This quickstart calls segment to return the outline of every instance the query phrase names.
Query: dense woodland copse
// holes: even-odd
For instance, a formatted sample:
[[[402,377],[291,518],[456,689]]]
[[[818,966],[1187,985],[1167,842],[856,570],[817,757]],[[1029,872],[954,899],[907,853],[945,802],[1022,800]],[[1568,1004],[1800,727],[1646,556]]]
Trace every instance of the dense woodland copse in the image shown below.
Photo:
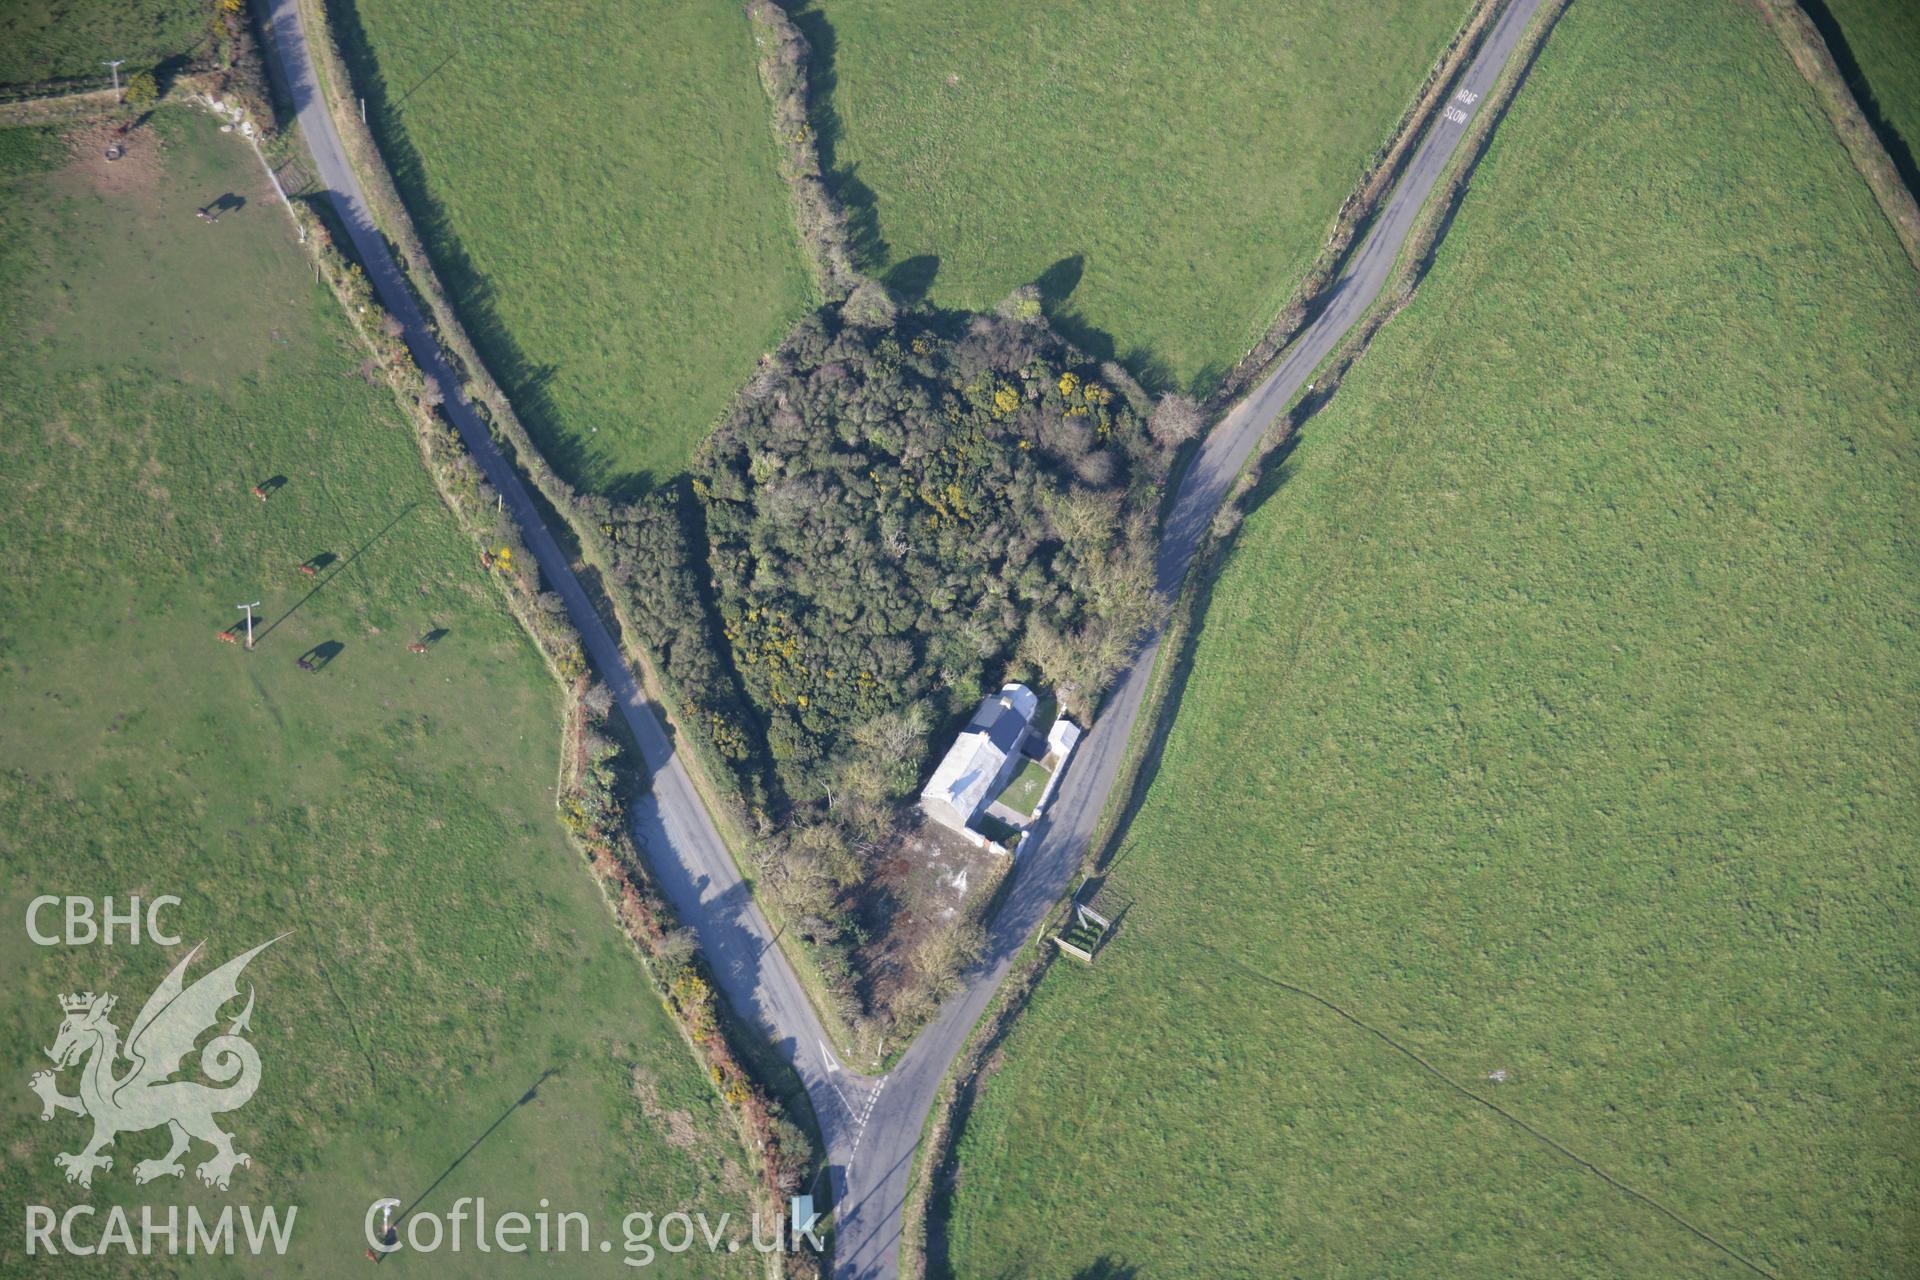
[[[1030,311],[963,319],[896,309],[875,286],[864,286],[845,305],[809,316],[765,365],[696,460],[694,489],[704,502],[710,566],[728,653],[761,724],[777,781],[796,799],[838,779],[861,754],[861,729],[920,706],[936,726],[969,708],[1018,655],[1071,706],[1084,712],[1119,665],[1152,609],[1151,528],[1165,456],[1146,430],[1148,401],[1122,370],[1090,363]]]
[[[1122,368],[1092,362],[1046,325],[1033,289],[1018,292],[992,317],[902,309],[875,283],[806,318],[760,369],[696,459],[689,489],[594,512],[613,550],[612,577],[644,642],[674,686],[682,718],[729,768],[756,833],[752,855],[758,886],[775,897],[813,952],[844,1017],[889,1029],[929,1012],[978,944],[973,930],[954,929],[931,954],[877,981],[875,959],[886,953],[893,902],[872,887],[873,870],[916,822],[911,800],[933,759],[980,696],[1009,675],[1034,681],[1083,722],[1160,606],[1152,585],[1153,524],[1172,448],[1198,424],[1191,403],[1168,398],[1156,408]]]

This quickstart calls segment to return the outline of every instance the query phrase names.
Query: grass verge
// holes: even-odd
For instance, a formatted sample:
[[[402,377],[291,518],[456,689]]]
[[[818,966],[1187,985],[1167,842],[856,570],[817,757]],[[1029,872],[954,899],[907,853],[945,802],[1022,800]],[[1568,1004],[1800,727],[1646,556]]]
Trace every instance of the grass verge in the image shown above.
[[[556,517],[548,525],[578,556],[574,566],[609,626],[614,627],[630,665],[674,732],[684,767],[737,862],[745,845],[743,805],[728,768],[718,758],[706,735],[683,716],[679,695],[633,637],[638,633],[625,601],[601,586],[617,558],[595,513],[605,500],[579,492],[549,464],[463,326],[369,129],[362,123],[347,88],[352,81],[334,39],[327,0],[302,0],[304,21],[320,88],[374,217],[388,241],[470,403],[489,424],[497,442]],[[773,902],[763,895],[759,902],[836,1050],[846,1060],[868,1061],[875,1046],[863,1043],[838,1015],[821,971]],[[754,877],[742,862],[742,875],[751,888]],[[761,1076],[780,1092],[777,1079]]]
[[[1797,0],[1763,0],[1765,13],[1795,65],[1809,85],[1856,169],[1869,187],[1916,270],[1920,272],[1920,206],[1909,183],[1914,173],[1911,151],[1902,148],[1905,172],[1884,144],[1904,141],[1890,130],[1880,129],[1865,115],[1833,53],[1808,12]]]
[[[523,14],[465,0],[333,0],[326,11],[384,159],[460,317],[550,463],[575,486],[628,497],[676,476],[762,354],[776,346],[813,296],[795,241],[755,74],[750,25],[732,6],[573,0],[530,23]]]
[[[1833,53],[1865,115],[1885,128],[1875,128],[1890,152],[1903,147],[1905,163],[1903,170],[1910,192],[1915,185],[1911,171],[1914,147],[1920,147],[1920,9],[1901,0],[1803,0],[1804,7],[1830,47]]]

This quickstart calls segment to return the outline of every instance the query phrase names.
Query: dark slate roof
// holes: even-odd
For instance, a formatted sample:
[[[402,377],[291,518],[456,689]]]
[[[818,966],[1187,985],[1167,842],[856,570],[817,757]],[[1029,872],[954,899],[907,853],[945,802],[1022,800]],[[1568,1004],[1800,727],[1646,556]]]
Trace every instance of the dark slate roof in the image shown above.
[[[1011,755],[1019,745],[1028,728],[1026,719],[1013,707],[998,697],[984,701],[967,727],[967,732],[984,732],[991,743],[1005,754]]]

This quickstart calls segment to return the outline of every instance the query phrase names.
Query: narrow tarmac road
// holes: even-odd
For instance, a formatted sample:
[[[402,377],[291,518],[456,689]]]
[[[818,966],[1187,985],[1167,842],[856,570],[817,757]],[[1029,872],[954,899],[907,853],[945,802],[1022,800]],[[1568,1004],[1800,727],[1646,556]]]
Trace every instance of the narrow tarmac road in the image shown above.
[[[653,775],[653,787],[634,812],[635,833],[674,909],[693,930],[732,1007],[776,1044],[808,1090],[827,1148],[837,1214],[834,1274],[847,1280],[886,1280],[897,1272],[903,1209],[915,1149],[939,1084],[1026,940],[1067,889],[1119,772],[1161,640],[1151,635],[1106,702],[1064,775],[1055,801],[1024,844],[1006,900],[990,928],[987,952],[890,1073],[872,1078],[839,1064],[806,997],[611,634],[604,626],[520,481],[465,398],[370,214],[363,191],[321,96],[296,0],[269,0],[269,42],[320,177],[383,304],[399,321],[416,362],[443,394],[448,416],[520,525],[546,580],[562,598],[594,665],[609,685]],[[1332,290],[1332,299],[1271,375],[1215,427],[1185,475],[1168,520],[1156,566],[1161,590],[1174,594],[1230,486],[1273,420],[1378,295],[1411,228],[1461,137],[1544,0],[1514,0],[1498,21]]]
[[[867,1119],[859,1161],[847,1173],[838,1211],[835,1274],[848,1280],[881,1280],[896,1274],[902,1213],[912,1161],[933,1095],[1020,950],[1052,906],[1066,893],[1117,779],[1161,644],[1157,632],[1145,642],[1071,760],[1048,812],[1023,843],[1014,885],[990,929],[987,952],[978,968],[891,1071],[887,1100]],[[1207,529],[1253,450],[1279,414],[1385,286],[1401,247],[1482,100],[1511,56],[1544,0],[1513,0],[1486,38],[1442,115],[1429,130],[1361,245],[1334,285],[1330,301],[1273,372],[1211,431],[1181,483],[1167,520],[1156,565],[1158,587],[1170,597],[1176,594]]]

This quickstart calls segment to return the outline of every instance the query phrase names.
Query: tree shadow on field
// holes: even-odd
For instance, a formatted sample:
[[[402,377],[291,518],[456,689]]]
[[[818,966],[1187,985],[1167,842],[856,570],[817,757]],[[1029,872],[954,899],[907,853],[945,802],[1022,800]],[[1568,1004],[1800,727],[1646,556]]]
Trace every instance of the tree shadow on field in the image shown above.
[[[906,302],[917,303],[925,300],[938,273],[941,261],[937,255],[923,254],[906,259],[892,266],[883,278],[883,282],[890,292]]]
[[[1076,290],[1084,275],[1085,256],[1077,253],[1060,259],[1038,276],[1034,282],[1040,293],[1042,306],[1050,312],[1062,307]]]
[[[187,49],[164,57],[149,69],[154,78],[158,97],[164,98],[174,87],[179,78],[193,69],[195,62],[195,56],[210,45],[212,37],[210,32]]]
[[[1825,42],[1845,84],[1851,92],[1869,127],[1886,151],[1907,191],[1920,199],[1920,165],[1916,165],[1912,147],[1916,140],[1905,138],[1886,116],[1869,79],[1861,68],[1841,27],[1832,14],[1825,0],[1803,0],[1802,7]]]
[[[1076,253],[1058,260],[1038,275],[1033,282],[1040,294],[1040,301],[1051,327],[1086,354],[1099,361],[1113,360],[1116,355],[1116,345],[1112,335],[1089,324],[1069,306],[1069,301],[1084,277],[1085,265],[1084,255]]]
[[[1036,277],[1033,283],[1039,289],[1042,306],[1053,329],[1094,360],[1119,362],[1150,394],[1158,395],[1170,389],[1176,381],[1166,363],[1146,347],[1135,346],[1121,352],[1112,334],[1089,323],[1070,304],[1070,300],[1080,285],[1085,273],[1084,254],[1076,253],[1059,259]]]
[[[837,86],[837,33],[825,14],[810,0],[789,4],[789,17],[811,48],[808,63],[807,108],[825,184],[845,213],[854,265],[865,274],[876,276],[898,295],[910,301],[924,301],[940,263],[936,255],[918,255],[890,265],[891,249],[883,233],[878,194],[858,176],[858,164],[843,163],[837,154],[846,130],[833,102]],[[1148,392],[1157,395],[1173,388],[1177,381],[1167,363],[1147,347],[1135,345],[1122,352],[1113,335],[1092,325],[1066,304],[1084,274],[1084,255],[1076,253],[1059,259],[1036,279],[1051,327],[1088,355],[1098,361],[1118,361]],[[1216,364],[1202,369],[1190,382],[1198,394],[1215,386],[1227,367]]]
[[[551,393],[560,367],[531,358],[498,313],[496,289],[486,272],[466,251],[405,126],[407,102],[432,102],[435,90],[445,83],[439,76],[459,51],[452,48],[434,59],[435,65],[398,91],[389,86],[369,43],[355,0],[340,0],[329,9],[333,32],[349,72],[350,92],[365,100],[367,125],[461,324],[548,464],[568,482],[625,502],[650,492],[662,478],[643,470],[582,483],[600,464],[582,440],[567,430]],[[335,244],[350,252],[350,239],[336,235]],[[459,371],[458,353],[448,350],[449,362]]]
[[[806,0],[788,6],[790,19],[811,48],[808,60],[807,107],[825,185],[845,211],[854,265],[868,275],[882,275],[891,253],[882,233],[876,193],[857,177],[857,165],[840,165],[837,152],[846,131],[833,103],[837,84],[837,34],[825,14]]]
[[[514,1101],[453,1160],[436,1179],[396,1216],[396,1227],[401,1225],[451,1175],[517,1111],[537,1099],[539,1087],[558,1071],[558,1067],[549,1067],[540,1074],[525,1091]]]

